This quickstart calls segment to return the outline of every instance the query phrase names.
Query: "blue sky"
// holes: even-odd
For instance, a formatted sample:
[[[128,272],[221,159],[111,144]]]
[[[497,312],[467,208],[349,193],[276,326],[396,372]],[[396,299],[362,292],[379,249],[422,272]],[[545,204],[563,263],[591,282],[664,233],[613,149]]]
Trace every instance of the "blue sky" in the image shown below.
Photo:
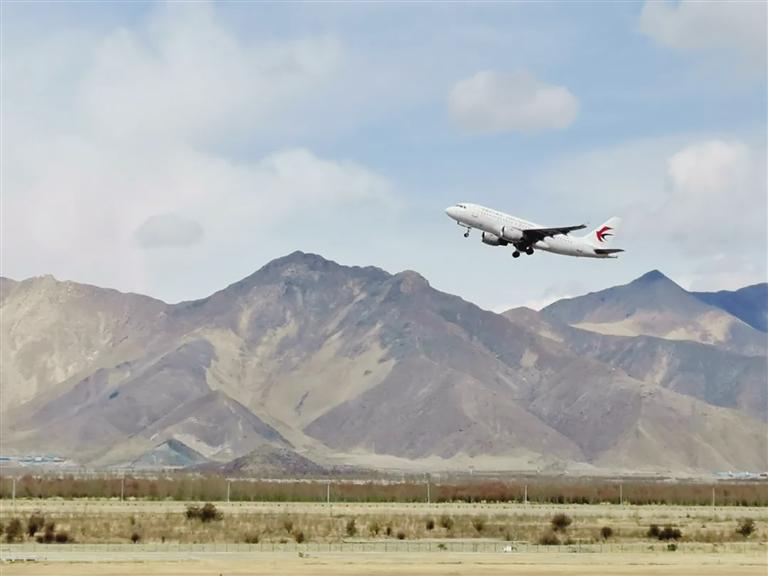
[[[145,293],[171,301],[202,297],[248,274],[271,259],[301,248],[347,264],[378,265],[392,272],[415,268],[435,286],[494,310],[524,304],[539,306],[550,300],[626,282],[655,267],[693,289],[732,288],[766,279],[766,5],[762,3],[556,3],[420,4],[116,3],[4,3],[2,24],[3,144],[2,274],[18,279],[40,274]],[[595,262],[541,254],[513,261],[509,250],[483,246],[477,234],[466,241],[442,210],[459,200],[482,203],[546,225],[598,224],[617,213],[626,221],[616,243],[628,251],[620,260]]]

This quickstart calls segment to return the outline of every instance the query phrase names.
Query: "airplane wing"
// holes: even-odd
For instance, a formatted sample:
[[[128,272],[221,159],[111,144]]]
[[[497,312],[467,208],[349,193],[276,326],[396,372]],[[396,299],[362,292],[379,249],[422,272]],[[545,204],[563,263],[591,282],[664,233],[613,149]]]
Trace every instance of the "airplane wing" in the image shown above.
[[[532,228],[523,230],[523,240],[529,244],[533,244],[546,238],[549,237],[561,234],[567,234],[573,231],[586,228],[586,225],[582,224],[583,225],[549,228]]]

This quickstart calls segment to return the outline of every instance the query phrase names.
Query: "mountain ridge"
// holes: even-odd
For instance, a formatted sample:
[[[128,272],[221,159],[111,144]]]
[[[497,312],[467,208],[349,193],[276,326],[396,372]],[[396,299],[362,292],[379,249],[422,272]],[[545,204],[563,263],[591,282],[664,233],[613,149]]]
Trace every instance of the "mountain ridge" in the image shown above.
[[[550,469],[630,466],[681,470],[764,467],[761,414],[747,415],[746,406],[761,401],[749,385],[721,398],[693,386],[701,375],[692,360],[682,368],[683,380],[655,375],[653,363],[699,354],[647,337],[643,340],[612,337],[552,323],[550,315],[528,311],[528,321],[505,318],[435,289],[416,271],[390,274],[376,267],[346,267],[313,254],[296,252],[268,263],[250,275],[203,299],[172,304],[104,294],[47,280],[46,296],[18,291],[18,282],[3,297],[3,357],[12,364],[3,375],[3,388],[24,387],[41,338],[54,353],[30,398],[12,391],[4,419],[5,445],[17,450],[56,449],[92,465],[107,466],[144,458],[145,462],[208,460],[225,464],[257,451],[250,464],[283,462],[305,470],[342,464],[375,468],[392,465],[464,467],[468,461],[479,468],[503,464],[510,469]],[[629,444],[643,457],[630,462],[622,452]],[[711,431],[725,425],[731,430],[726,443]],[[750,384],[761,376],[756,367],[746,367]],[[708,385],[717,388],[727,375],[716,373]],[[30,300],[47,304],[40,310],[22,305]],[[662,283],[657,271],[642,282]],[[727,361],[748,365],[733,351]],[[650,347],[653,354],[636,355],[641,346]],[[100,318],[100,323],[78,321],[79,317]]]
[[[718,345],[742,354],[765,356],[768,345],[765,334],[757,330],[719,307],[710,305],[686,290],[657,270],[653,270],[626,284],[558,301],[542,309],[541,314],[573,326],[608,335],[627,336],[654,336],[672,340],[686,340]]]

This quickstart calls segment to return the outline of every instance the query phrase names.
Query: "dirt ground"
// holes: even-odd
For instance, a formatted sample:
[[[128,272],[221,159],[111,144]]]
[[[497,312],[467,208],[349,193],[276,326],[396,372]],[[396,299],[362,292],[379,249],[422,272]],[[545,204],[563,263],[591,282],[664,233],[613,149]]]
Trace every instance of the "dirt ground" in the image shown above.
[[[682,554],[678,553],[638,554],[391,554],[354,553],[350,554],[313,554],[303,558],[295,554],[264,553],[250,556],[228,554],[220,557],[202,556],[193,559],[171,558],[113,562],[96,554],[81,561],[54,561],[5,564],[0,567],[3,576],[131,576],[147,575],[168,576],[292,576],[307,575],[350,576],[360,574],[375,576],[459,575],[490,575],[526,574],[545,576],[566,574],[572,576],[607,574],[619,576],[642,575],[697,576],[722,575],[765,575],[768,571],[768,563],[764,555],[748,554]]]

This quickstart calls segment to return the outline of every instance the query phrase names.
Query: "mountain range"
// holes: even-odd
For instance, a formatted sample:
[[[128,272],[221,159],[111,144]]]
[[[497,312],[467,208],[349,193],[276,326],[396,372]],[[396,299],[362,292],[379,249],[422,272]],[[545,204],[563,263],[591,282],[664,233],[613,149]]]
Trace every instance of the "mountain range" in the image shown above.
[[[521,307],[498,315],[431,287],[426,279],[412,270],[392,275],[375,267],[345,267],[316,255],[297,252],[271,262],[248,277],[204,299],[172,305],[148,297],[43,277],[0,281],[0,427],[3,454],[53,453],[90,466],[180,467],[205,466],[252,474],[313,473],[340,466],[417,471],[483,469],[488,470],[603,473],[646,471],[674,473],[768,469],[768,378],[766,372],[766,283],[733,292],[692,293],[655,270],[626,285],[554,303],[539,312]]]

